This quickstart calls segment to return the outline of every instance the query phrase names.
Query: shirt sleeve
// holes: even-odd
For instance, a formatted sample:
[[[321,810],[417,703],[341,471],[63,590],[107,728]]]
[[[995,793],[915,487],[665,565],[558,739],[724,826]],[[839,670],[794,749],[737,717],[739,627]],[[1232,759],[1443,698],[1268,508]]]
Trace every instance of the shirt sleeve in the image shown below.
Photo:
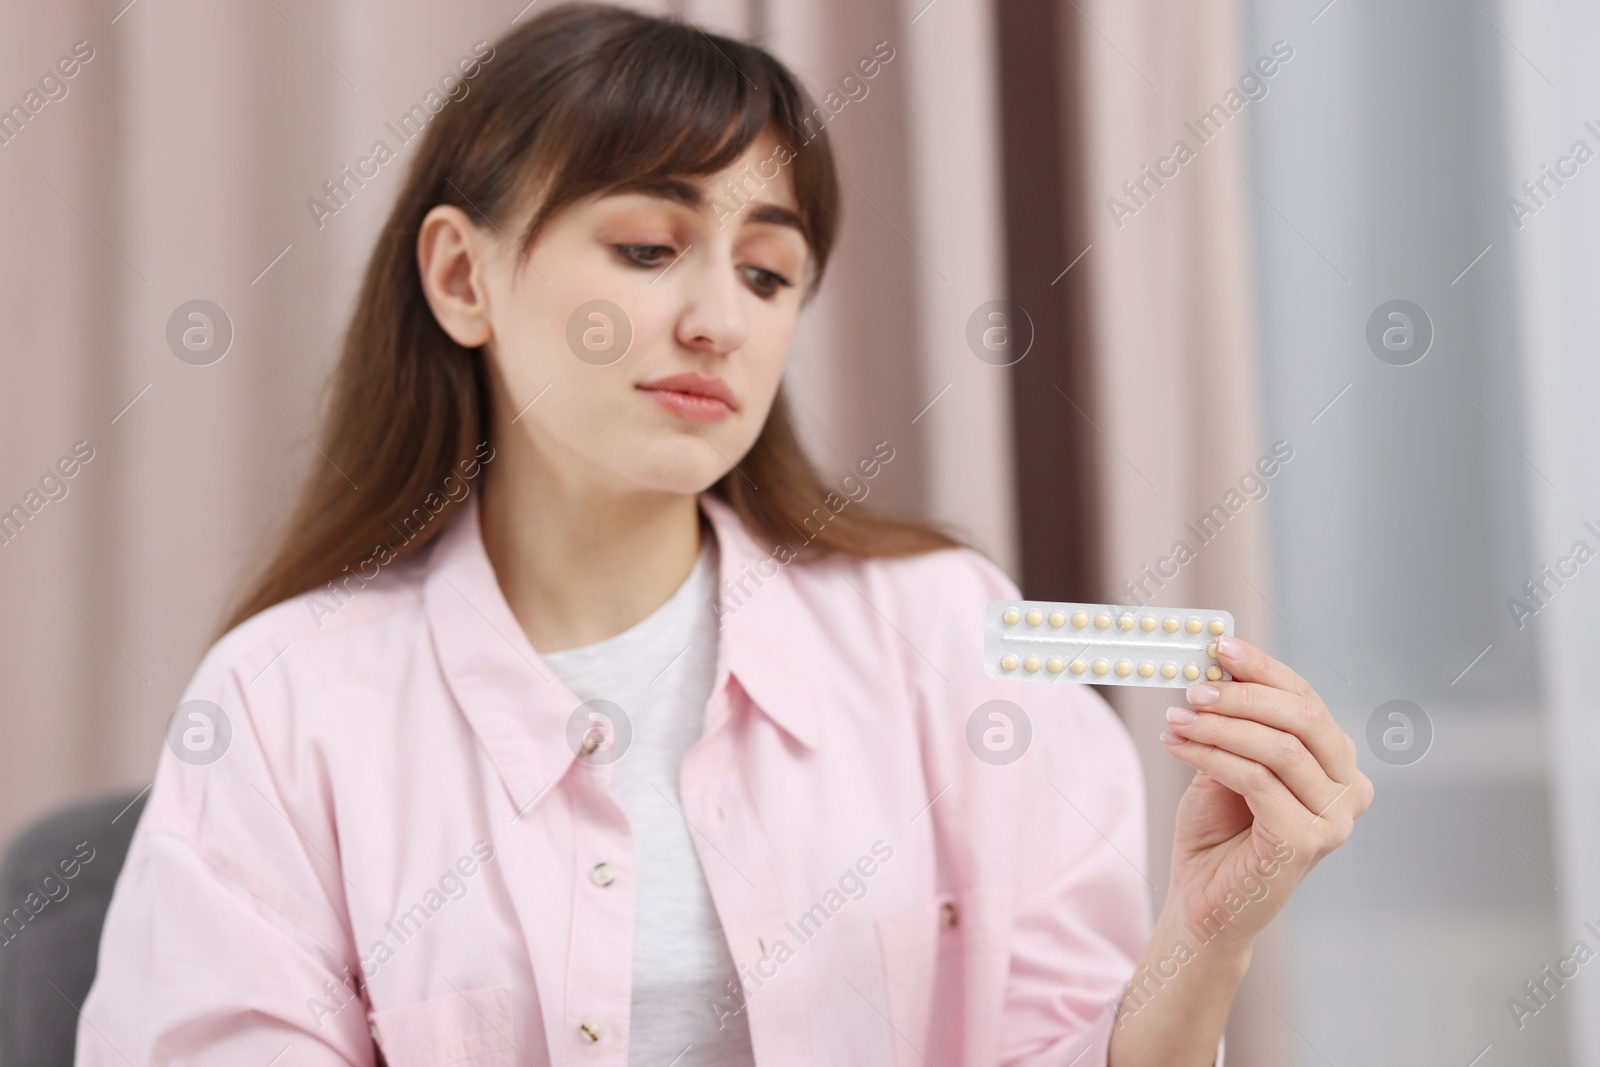
[[[222,667],[215,647],[191,683],[178,710],[177,738],[163,748],[151,794],[114,892],[102,934],[96,978],[80,1014],[76,1060],[79,1067],[148,1064],[284,1063],[372,1067],[374,1054],[355,954],[349,945],[337,838],[320,761],[296,753],[296,735],[288,720],[289,686],[279,665],[246,686],[239,679],[248,673]]]
[[[1086,686],[1022,682],[1012,688],[1040,691],[1017,698],[1033,719],[1035,750],[1025,757],[1033,766],[1019,770],[1026,781],[1019,812],[1022,822],[1015,858],[1016,879],[1010,966],[1003,1007],[1001,1064],[1011,1067],[1104,1065],[1121,993],[1150,937],[1152,885],[1147,880],[1146,806],[1142,770],[1127,731],[1100,695]]]

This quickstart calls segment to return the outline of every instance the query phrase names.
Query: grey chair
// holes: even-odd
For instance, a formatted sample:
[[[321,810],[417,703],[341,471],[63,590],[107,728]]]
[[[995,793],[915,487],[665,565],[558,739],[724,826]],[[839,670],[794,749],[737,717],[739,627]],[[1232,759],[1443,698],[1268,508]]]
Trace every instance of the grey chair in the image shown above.
[[[110,898],[146,796],[123,794],[83,803],[52,813],[24,830],[0,860],[0,1067],[69,1067],[73,1063],[78,1012],[95,976],[99,938]],[[91,848],[94,852],[87,863],[75,862]]]

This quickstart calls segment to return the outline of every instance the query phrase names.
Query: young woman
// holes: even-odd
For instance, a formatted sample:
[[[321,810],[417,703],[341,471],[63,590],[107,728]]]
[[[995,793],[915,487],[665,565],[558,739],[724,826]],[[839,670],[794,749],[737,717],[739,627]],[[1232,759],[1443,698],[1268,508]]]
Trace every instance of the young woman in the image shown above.
[[[984,677],[979,619],[988,602],[1018,592],[991,562],[926,526],[873,514],[847,499],[895,453],[886,441],[836,490],[802,458],[779,387],[797,318],[833,247],[839,203],[827,138],[791,73],[760,49],[617,8],[553,8],[484,52],[469,91],[431,122],[366,275],[335,383],[324,456],[283,541],[185,692],[110,912],[79,1035],[78,1063],[413,1065],[1210,1065],[1253,938],[1372,798],[1352,743],[1297,674],[1240,640],[1220,642],[1232,682],[1195,686],[1170,714],[1169,752],[1199,771],[1181,804],[1166,906],[1150,926],[1140,768],[1125,730],[1091,687],[1010,685]],[[1020,705],[1032,742],[1006,761],[967,740],[987,701]]]

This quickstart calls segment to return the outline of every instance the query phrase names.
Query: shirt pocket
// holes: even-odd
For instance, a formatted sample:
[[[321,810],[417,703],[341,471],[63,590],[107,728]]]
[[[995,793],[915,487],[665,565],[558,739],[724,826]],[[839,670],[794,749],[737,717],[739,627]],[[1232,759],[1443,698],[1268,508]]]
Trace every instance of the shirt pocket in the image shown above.
[[[387,1067],[513,1067],[518,1057],[514,1048],[513,993],[510,987],[487,987],[456,992],[413,1004],[373,1012],[370,1016],[374,1037]]]
[[[971,1057],[991,1040],[1009,957],[1010,903],[1003,893],[975,890],[939,897],[880,917],[876,923],[896,1065],[939,1066],[980,1062]]]

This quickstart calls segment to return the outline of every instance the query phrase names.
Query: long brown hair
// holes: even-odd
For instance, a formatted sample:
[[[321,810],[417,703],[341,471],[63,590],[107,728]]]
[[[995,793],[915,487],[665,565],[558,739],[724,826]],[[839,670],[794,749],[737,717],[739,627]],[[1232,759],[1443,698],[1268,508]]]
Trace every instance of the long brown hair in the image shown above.
[[[677,22],[602,4],[574,3],[551,9],[511,32],[462,71],[471,83],[427,124],[399,196],[371,256],[333,380],[322,454],[268,565],[251,581],[222,626],[225,632],[264,608],[339,579],[376,553],[387,564],[432,542],[465,498],[440,489],[477,465],[489,428],[488,386],[481,352],[458,345],[439,327],[424,297],[415,250],[422,219],[437,204],[454,204],[481,225],[509,228],[520,209],[539,204],[519,236],[524,256],[551,215],[580,199],[643,181],[716,173],[734,162],[764,130],[773,129],[793,153],[789,167],[814,266],[807,294],[813,293],[834,243],[839,211],[838,182],[821,112],[789,70],[762,49]],[[877,513],[859,505],[828,507],[843,498],[820,479],[800,447],[781,388],[760,435],[741,463],[711,488],[758,538],[796,551],[874,556],[906,555],[950,547],[959,542],[924,522]]]

